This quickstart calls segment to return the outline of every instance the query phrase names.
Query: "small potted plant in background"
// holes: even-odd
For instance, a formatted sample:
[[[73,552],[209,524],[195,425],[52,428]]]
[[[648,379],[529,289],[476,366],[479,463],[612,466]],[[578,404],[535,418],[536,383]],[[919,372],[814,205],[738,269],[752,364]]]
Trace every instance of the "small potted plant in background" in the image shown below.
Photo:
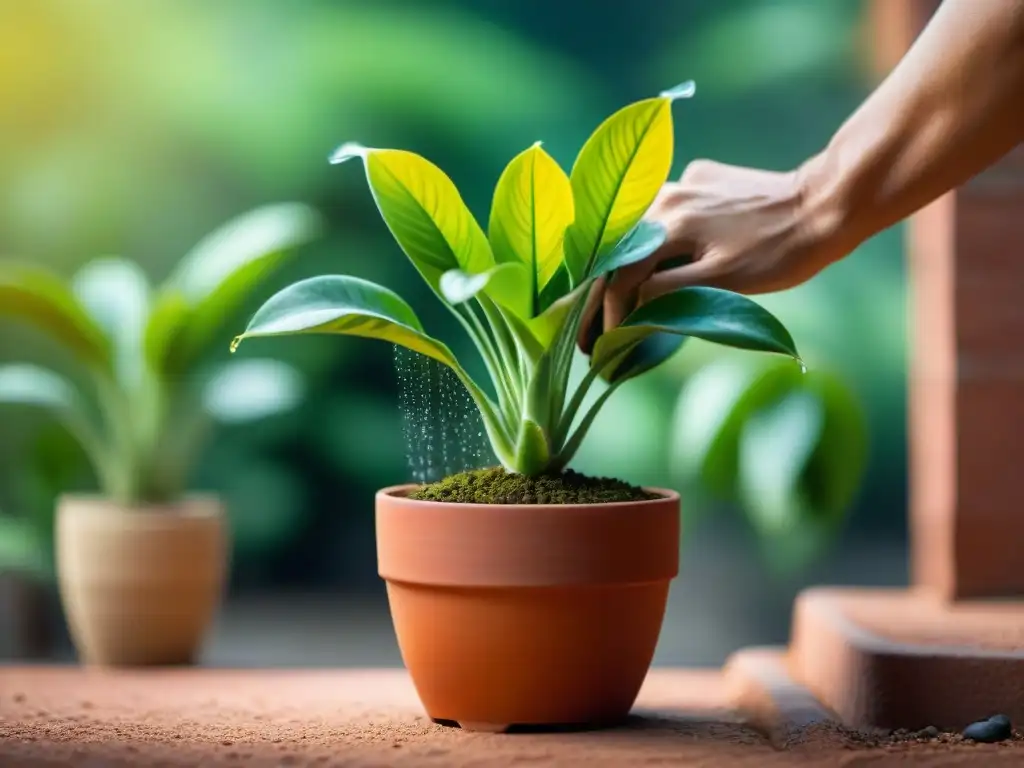
[[[72,638],[83,662],[110,665],[172,664],[193,662],[219,602],[227,569],[229,535],[221,503],[215,495],[188,493],[189,474],[213,422],[262,416],[292,405],[296,398],[295,372],[286,364],[268,360],[241,359],[211,364],[208,357],[251,292],[296,248],[319,233],[319,215],[301,204],[282,204],[263,207],[235,219],[200,242],[164,283],[154,290],[136,263],[108,257],[87,263],[68,285],[57,275],[32,264],[0,261],[0,313],[36,326],[59,342],[80,365],[73,378],[27,363],[0,365],[0,402],[49,408],[81,443],[93,466],[102,492],[98,495],[64,495],[58,500],[55,552],[59,591]],[[233,393],[225,407],[225,386]]]
[[[297,282],[274,295],[258,310],[234,347],[246,338],[329,332],[375,338],[407,347],[451,367],[480,412],[499,467],[463,473],[432,484],[382,489],[377,496],[378,557],[403,658],[430,717],[474,729],[503,730],[511,725],[600,725],[619,721],[628,713],[647,673],[661,628],[669,587],[678,570],[679,496],[672,490],[636,488],[622,481],[585,477],[567,468],[600,407],[621,385],[664,361],[688,335],[736,347],[798,357],[791,335],[773,315],[741,295],[705,288],[687,288],[652,300],[595,342],[585,377],[573,388],[570,371],[587,292],[595,279],[647,256],[666,240],[665,229],[642,218],[669,174],[673,151],[672,102],[693,94],[692,82],[616,111],[586,141],[569,175],[537,143],[513,159],[498,180],[486,235],[448,177],[428,160],[409,152],[343,144],[332,160],[362,159],[379,210],[398,243],[439,298],[450,308],[483,357],[492,388],[488,393],[463,368],[446,345],[426,334],[413,310],[394,292],[353,276],[324,276]],[[586,398],[600,378],[607,384],[589,405]]]

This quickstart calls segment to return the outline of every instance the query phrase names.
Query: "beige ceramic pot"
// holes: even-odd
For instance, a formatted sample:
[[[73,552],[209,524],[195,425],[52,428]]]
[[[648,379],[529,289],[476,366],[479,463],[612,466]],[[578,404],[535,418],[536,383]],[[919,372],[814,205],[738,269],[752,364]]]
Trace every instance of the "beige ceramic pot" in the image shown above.
[[[125,508],[98,497],[66,496],[59,500],[57,513],[56,552],[59,589],[70,632],[82,661],[88,664],[125,666],[185,664],[195,661],[222,594],[227,564],[227,525],[221,503],[214,497],[192,496],[177,504]]]
[[[649,501],[585,505],[483,505],[420,501],[407,498],[414,485],[380,490],[375,506],[379,573],[386,581],[392,616],[402,657],[427,712],[436,721],[456,723],[467,729],[501,731],[516,725],[593,727],[616,724],[627,716],[647,674],[660,632],[671,581],[678,573],[680,521],[678,493],[654,490],[660,497]]]

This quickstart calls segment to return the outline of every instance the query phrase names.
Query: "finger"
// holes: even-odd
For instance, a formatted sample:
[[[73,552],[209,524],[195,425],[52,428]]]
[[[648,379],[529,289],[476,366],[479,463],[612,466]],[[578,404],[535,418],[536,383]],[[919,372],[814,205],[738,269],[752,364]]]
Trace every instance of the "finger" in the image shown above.
[[[606,283],[605,278],[601,277],[594,281],[589,293],[581,319],[577,341],[577,345],[583,353],[589,355],[596,340],[600,333],[602,325],[598,316],[602,308]]]
[[[603,305],[603,327],[606,332],[619,326],[637,304],[640,284],[624,278],[617,273],[612,279],[605,291]]]
[[[697,286],[718,288],[735,291],[742,291],[743,279],[738,275],[730,273],[714,260],[701,260],[653,274],[641,287],[639,299],[640,303],[645,303],[664,294],[683,288]]]
[[[604,308],[604,321],[603,326],[606,331],[618,326],[636,306],[640,287],[658,267],[658,262],[649,258],[628,265],[614,272],[605,289],[603,308]]]

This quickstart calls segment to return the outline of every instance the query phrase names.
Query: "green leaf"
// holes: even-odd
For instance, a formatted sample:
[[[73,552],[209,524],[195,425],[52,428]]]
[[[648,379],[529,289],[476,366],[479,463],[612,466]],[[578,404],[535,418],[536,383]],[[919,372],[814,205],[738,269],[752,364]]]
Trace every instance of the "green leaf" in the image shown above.
[[[531,274],[530,297],[530,317],[538,311],[540,292],[552,279],[563,262],[563,243],[566,229],[574,219],[573,193],[569,179],[555,160],[543,150],[538,142],[514,158],[501,175],[495,189],[488,232],[495,258],[499,262],[521,262],[528,266]]]
[[[822,402],[824,421],[819,442],[800,480],[804,494],[817,517],[837,523],[852,503],[860,487],[867,464],[869,439],[866,419],[861,406],[854,394],[840,378],[826,371],[810,371],[803,377],[802,386]]]
[[[202,398],[204,409],[208,414],[221,423],[240,424],[259,420],[294,409],[302,399],[304,387],[303,378],[292,365],[272,359],[244,358],[228,360],[218,367],[214,373],[204,384]]]
[[[557,337],[559,332],[569,320],[573,309],[591,285],[583,284],[555,301],[540,314],[527,322],[529,328],[542,347],[547,348],[552,344]]]
[[[351,142],[341,146],[331,158],[331,163],[340,163],[355,157],[363,158],[369,185],[379,210],[394,238],[432,289],[441,297],[440,284],[441,275],[456,268],[472,275],[485,272],[495,264],[486,236],[462,199],[455,185],[443,171],[419,155],[408,151],[370,148]]]
[[[115,370],[123,384],[136,385],[141,379],[145,359],[143,351],[143,336],[148,319],[150,296],[149,281],[139,265],[131,261],[114,257],[92,260],[82,267],[72,279],[72,289],[77,298],[101,327],[113,344]]]
[[[654,333],[646,338],[630,350],[622,362],[615,367],[612,372],[604,377],[610,383],[624,382],[648,372],[661,365],[677,353],[686,341],[686,337],[674,335],[669,333]]]
[[[17,319],[44,331],[85,362],[110,372],[112,366],[112,356],[110,344],[102,329],[92,318],[59,276],[43,268],[15,262],[1,262],[0,267],[0,314]]]
[[[255,267],[249,276],[256,276],[276,266],[287,252],[307,243],[319,235],[323,227],[323,221],[319,213],[303,203],[288,202],[266,205],[239,215],[203,238],[182,260],[168,281],[191,305],[199,305],[221,291],[226,283],[236,278],[241,269]]]
[[[224,335],[247,299],[298,247],[311,241],[321,233],[323,224],[320,215],[308,206],[297,203],[282,203],[264,206],[248,212],[230,221],[200,241],[183,260],[175,272],[161,288],[146,330],[145,344],[148,356],[156,369],[171,374],[180,374],[196,361],[219,336]]]
[[[348,276],[320,276],[297,282],[283,289],[269,299],[255,314],[244,333],[237,337],[232,344],[232,350],[247,338],[303,334],[337,334],[379,339],[403,346],[454,367],[457,363],[450,350],[442,343],[425,335],[416,314],[397,294],[383,287],[362,279]]]
[[[781,322],[766,310],[743,295],[719,289],[700,287],[687,287],[658,297],[632,312],[619,327],[603,334],[596,342],[591,359],[591,367],[603,368],[618,355],[657,332],[694,337],[736,348],[784,354],[800,360],[792,338]]]
[[[58,411],[70,410],[78,405],[78,394],[74,387],[68,380],[56,373],[31,364],[8,364],[0,367],[0,402],[21,404],[48,408]]]
[[[673,127],[670,104],[676,99],[694,95],[692,82],[664,92],[658,97],[644,100],[620,109],[601,124],[584,145],[573,167],[570,178],[575,204],[575,221],[566,234],[566,261],[574,285],[584,278],[598,257],[617,243],[634,227],[648,209],[668,177],[673,155]]]
[[[661,223],[644,220],[640,220],[614,247],[598,256],[588,277],[594,278],[643,260],[659,249],[667,241],[667,230]]]
[[[697,477],[705,488],[722,498],[731,499],[737,494],[740,434],[749,417],[758,410],[779,399],[800,384],[801,372],[787,362],[752,362],[748,360],[727,359],[716,361],[702,368],[691,377],[682,390],[677,403],[674,454],[687,474]]]
[[[801,480],[820,440],[824,426],[822,402],[806,389],[797,388],[751,416],[742,429],[739,446],[739,490],[744,509],[761,539],[762,548],[774,570],[783,573],[791,573],[805,567],[823,552],[830,535],[837,529],[833,522],[819,518],[801,486]]]
[[[52,413],[80,443],[92,462],[102,482],[108,484],[112,481],[110,459],[106,443],[102,437],[78,391],[67,379],[56,373],[31,364],[8,364],[0,367],[0,404],[22,405],[46,409]]]
[[[553,305],[572,291],[572,286],[568,271],[564,261],[552,278],[540,292],[539,298],[538,311],[541,314],[545,312]]]
[[[442,295],[450,304],[455,305],[468,301],[482,292],[499,304],[509,309],[520,317],[529,317],[530,309],[530,276],[525,266],[516,262],[498,264],[482,273],[470,274],[457,269],[446,272],[440,277],[439,286]]]

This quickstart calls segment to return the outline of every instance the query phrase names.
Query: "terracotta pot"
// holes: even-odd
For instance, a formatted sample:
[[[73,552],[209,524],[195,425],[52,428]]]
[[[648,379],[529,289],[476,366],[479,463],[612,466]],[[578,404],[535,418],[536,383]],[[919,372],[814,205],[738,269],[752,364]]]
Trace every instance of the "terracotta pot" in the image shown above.
[[[59,499],[56,532],[56,554],[59,589],[69,629],[81,660],[88,664],[125,666],[193,663],[222,595],[227,559],[227,525],[221,505],[215,497],[193,496],[177,504],[124,508],[101,498],[66,496]]]
[[[406,498],[416,485],[382,489],[375,498],[379,573],[385,580],[401,655],[428,714],[437,721],[454,721],[466,729],[500,731],[514,725],[595,727],[615,724],[627,717],[647,673],[660,632],[671,580],[677,575],[680,525],[678,493],[653,489],[661,498],[649,501],[587,505],[481,505],[419,501]]]

